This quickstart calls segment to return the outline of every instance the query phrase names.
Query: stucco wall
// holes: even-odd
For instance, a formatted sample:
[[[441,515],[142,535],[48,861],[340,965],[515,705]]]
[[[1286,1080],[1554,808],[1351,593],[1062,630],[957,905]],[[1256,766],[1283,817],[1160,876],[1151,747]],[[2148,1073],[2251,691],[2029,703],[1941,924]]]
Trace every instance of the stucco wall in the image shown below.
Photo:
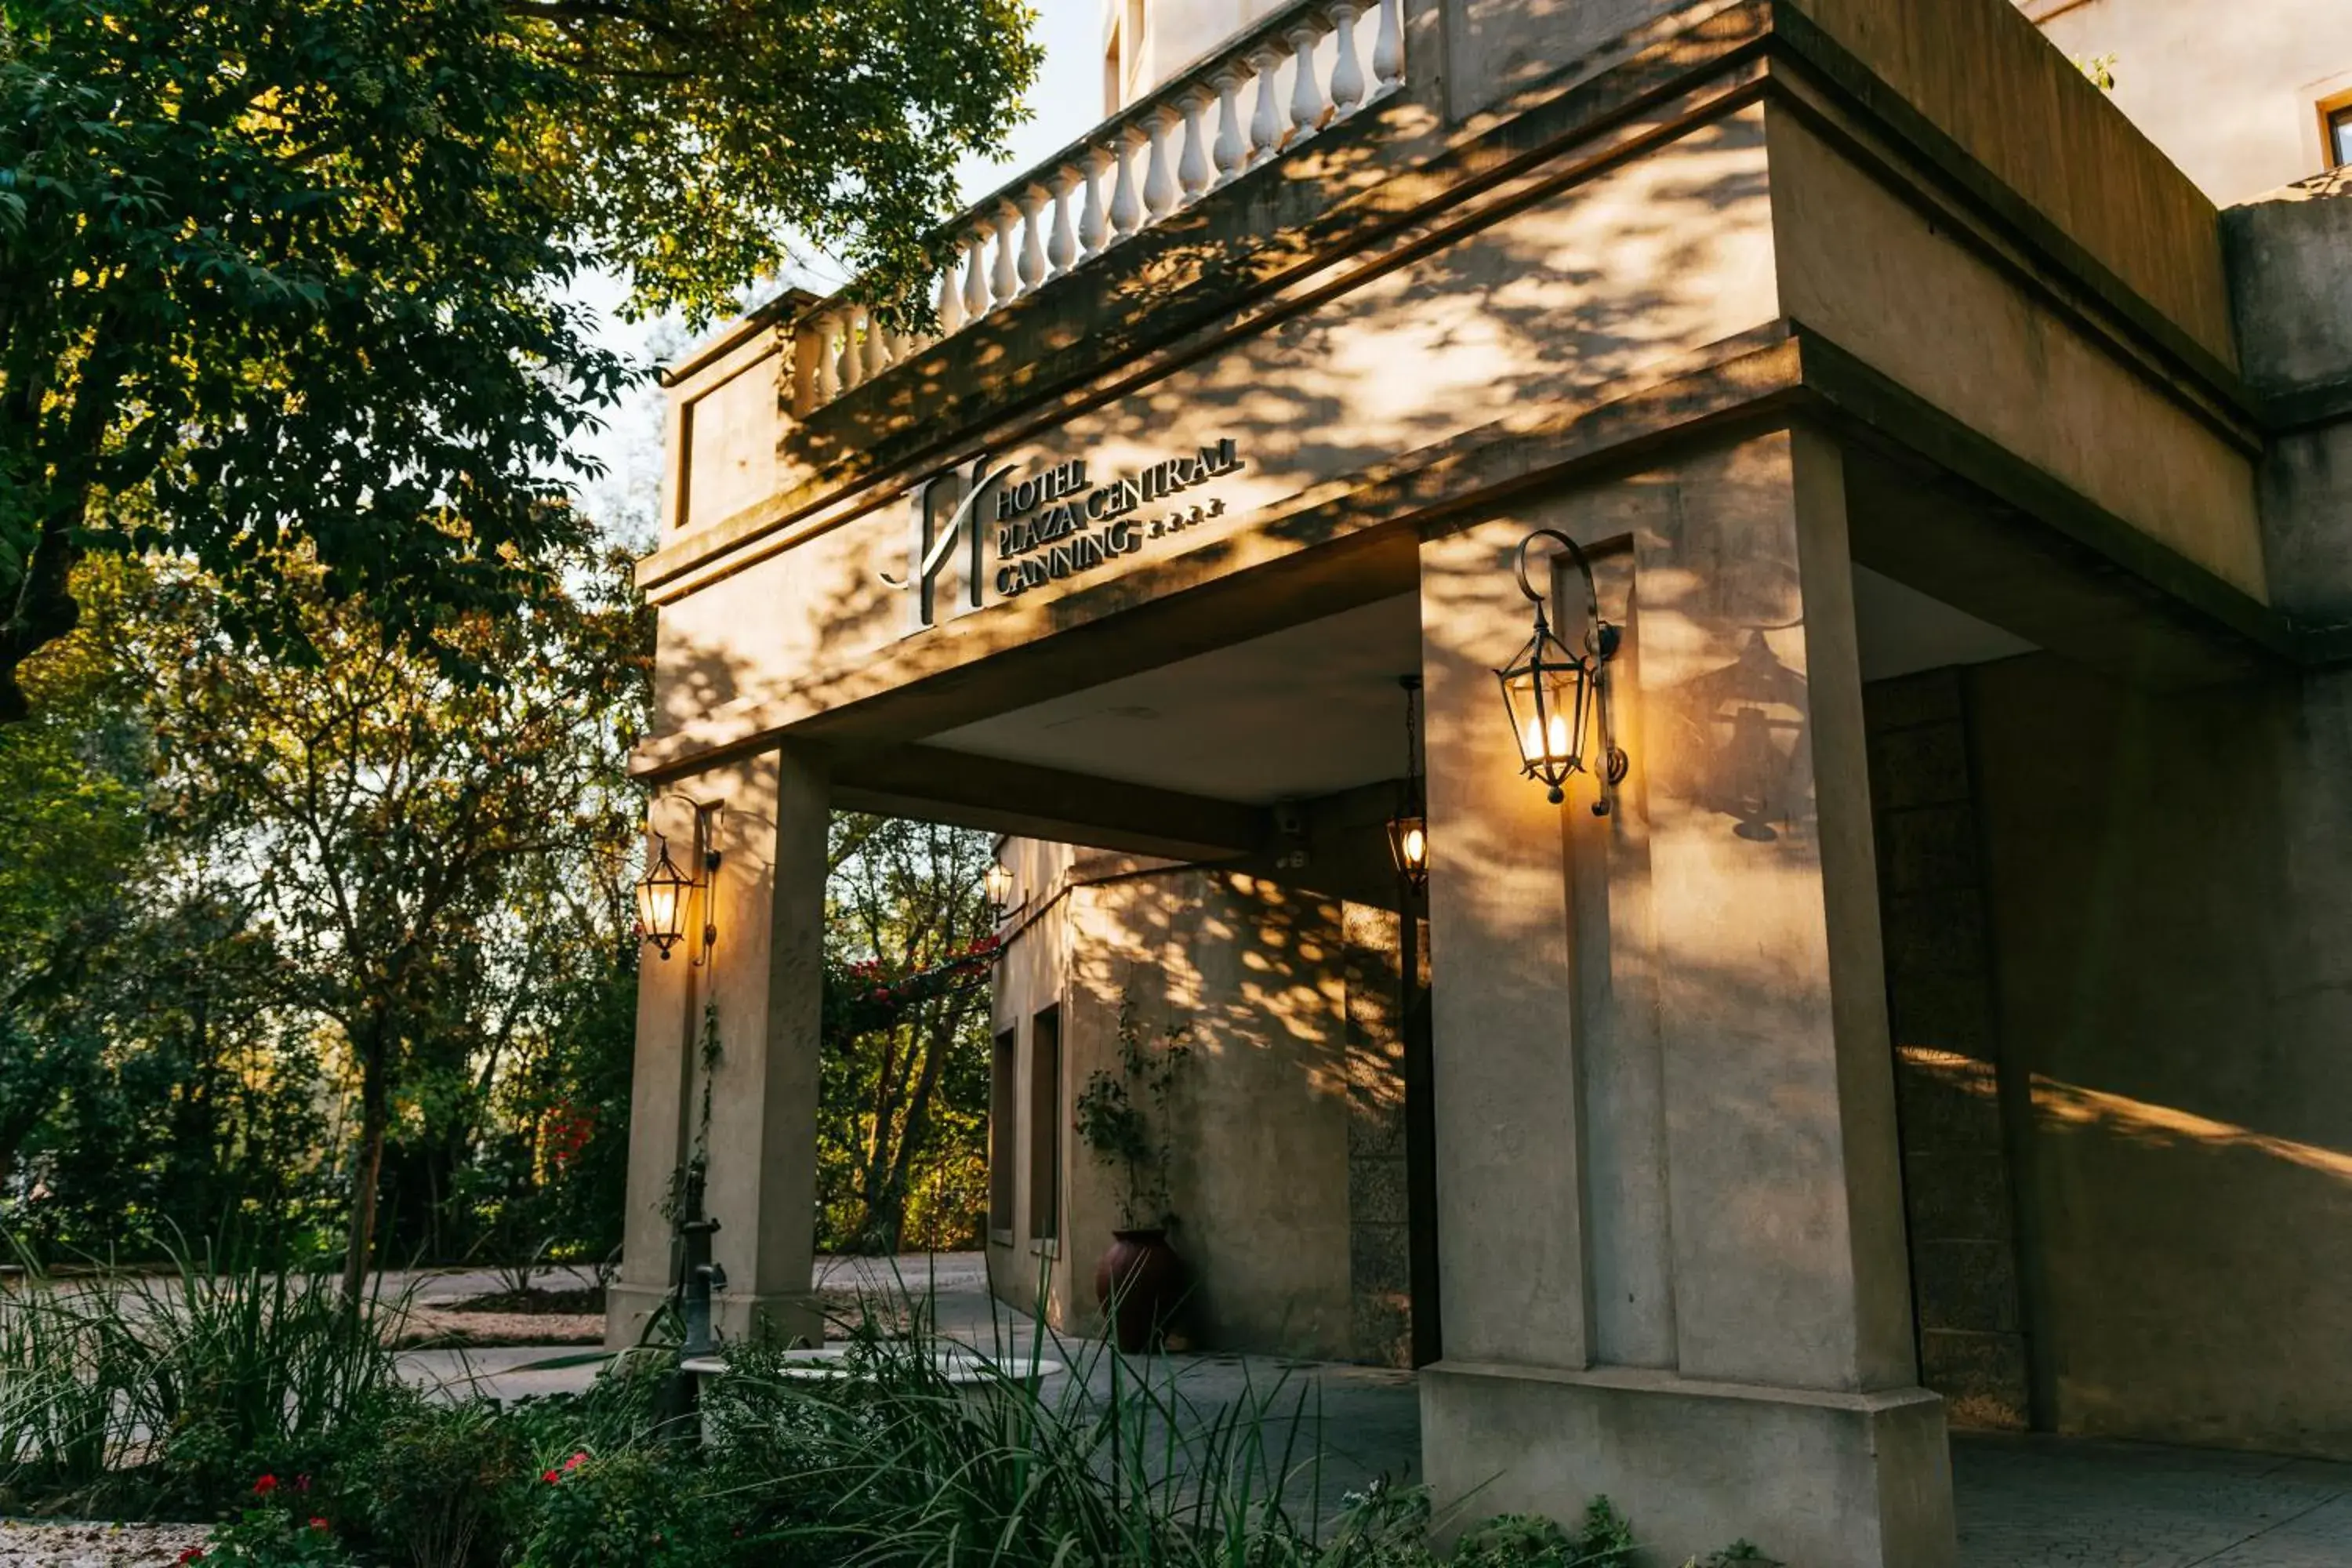
[[[1774,319],[1778,312],[1766,189],[1762,110],[1752,108],[1503,219],[1438,252],[1387,270],[1256,333],[994,455],[1024,473],[1081,452],[1104,471],[1124,471],[1237,436],[1245,467],[1214,487],[1227,512],[1149,550],[1149,559],[1213,554],[1261,509],[1544,401],[1573,396]],[[655,731],[719,735],[804,717],[791,695],[805,680],[851,679],[906,631],[905,598],[879,580],[902,569],[908,536],[907,505],[897,485],[795,525],[791,546],[661,608]],[[1027,593],[1007,610],[944,622],[925,639],[941,666],[970,657],[967,635],[1024,641],[1048,624],[1055,602],[1119,567]]]
[[[1789,114],[1771,118],[1772,201],[1786,311],[2020,457],[2258,600],[2267,594],[2253,460],[2104,343],[1930,221]]]
[[[2115,56],[2113,101],[2217,204],[2231,205],[2326,169],[2316,104],[2352,89],[2352,35],[2340,0],[2254,0],[2221,8],[2209,0],[2025,0],[2021,8],[2064,54],[2084,59]]]
[[[1007,1304],[1032,1311],[1043,1279],[1055,1326],[1087,1332],[1097,1324],[1092,1271],[1119,1219],[1119,1176],[1097,1162],[1071,1131],[1076,1098],[1097,1070],[1118,1071],[1119,1005],[1131,1000],[1138,1029],[1157,1049],[1171,1025],[1186,1026],[1189,1054],[1167,1110],[1174,1244],[1197,1278],[1183,1329],[1194,1344],[1343,1360],[1395,1360],[1410,1331],[1409,1294],[1402,1279],[1403,1187],[1393,917],[1236,872],[1182,868],[1016,839],[1007,847],[1022,907],[994,981],[994,1030],[1018,1038],[1013,1228],[989,1244],[992,1287]],[[1034,1200],[1030,1113],[1037,1013],[1059,1006],[1062,1069],[1053,1135],[1064,1141],[1061,1244],[1041,1249],[1026,1231]]]
[[[2352,678],[2342,671],[2189,698],[2133,693],[2043,655],[1978,668],[1969,679],[2006,1079],[2030,1099],[2031,1136],[2021,1145],[2024,1262],[2037,1298],[2033,1328],[2059,1429],[2352,1458],[2352,1347],[2341,1310],[2352,1271]]]
[[[2352,626],[2352,168],[2274,192],[2224,215],[2235,305],[2250,384],[2273,405],[2275,429],[2262,468],[2263,523],[2276,603],[2310,627]]]

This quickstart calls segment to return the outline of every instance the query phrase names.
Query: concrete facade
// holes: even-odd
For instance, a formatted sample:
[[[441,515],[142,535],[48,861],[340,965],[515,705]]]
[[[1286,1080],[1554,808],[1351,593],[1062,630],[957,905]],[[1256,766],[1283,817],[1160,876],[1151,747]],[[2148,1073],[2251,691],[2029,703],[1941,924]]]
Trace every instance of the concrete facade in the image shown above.
[[[2352,37],[2347,34],[2341,7],[2327,0],[2254,0],[2220,14],[2200,0],[2019,0],[2021,9],[2060,49],[2080,61],[2111,61],[2115,103],[2218,205],[2230,205],[2322,173],[2339,162],[2326,132],[2329,115],[2352,105]]]
[[[1181,1242],[1201,1274],[1198,1340],[1380,1359],[1407,1335],[1420,1374],[1425,1475],[1444,1504],[1570,1513],[1606,1491],[1672,1562],[1739,1536],[1806,1568],[1932,1568],[1955,1562],[1949,1421],[2336,1454],[2352,1425],[2329,1309],[2352,1270],[2334,1244],[2352,1126],[2335,1063],[2347,841],[2344,431],[2352,426],[2342,190],[2326,180],[2226,215],[2007,0],[1709,0],[1557,8],[1530,0],[1300,1],[1187,67],[1139,63],[1105,153],[1080,153],[1144,188],[1148,215],[1078,261],[1034,194],[962,278],[982,309],[929,344],[884,342],[844,302],[783,298],[676,369],[669,519],[639,579],[661,612],[655,726],[635,757],[667,813],[723,802],[712,953],[646,967],[620,1336],[664,1288],[675,1173],[704,1160],[735,1332],[798,1332],[804,1317],[823,812],[894,810],[1009,835],[1024,895],[998,979],[1000,1152],[990,1271],[999,1295],[1083,1328],[1110,1194],[1066,1132],[1068,1100],[1109,1044],[1119,1003],[1195,1029],[1202,1056],[1178,1099]],[[1601,816],[1587,777],[1557,806],[1524,777],[1491,680],[1529,633],[1514,553],[1537,527],[1579,541],[1623,643],[1607,675],[1628,773]],[[1380,859],[1399,769],[1397,676],[1423,678],[1432,872],[1423,923]],[[1049,493],[1080,498],[1053,556],[1031,546]],[[1247,118],[1254,153],[1207,164],[1213,132]],[[966,500],[1003,531],[938,532]]]
[[[990,1221],[989,1273],[999,1300],[1040,1316],[1065,1332],[1099,1331],[1092,1273],[1118,1216],[1118,1173],[1092,1157],[1072,1131],[1074,1101],[1096,1070],[1117,1071],[1118,1011],[1124,1002],[1149,1043],[1180,1025],[1188,1054],[1161,1126],[1171,1145],[1171,1238],[1195,1279],[1178,1332],[1188,1347],[1403,1365],[1409,1354],[1394,918],[1376,910],[1223,869],[1185,868],[1020,840],[1004,848],[1020,890],[994,994],[994,1035],[1013,1051],[1013,1071],[992,1113],[992,1142],[1016,1167]]]

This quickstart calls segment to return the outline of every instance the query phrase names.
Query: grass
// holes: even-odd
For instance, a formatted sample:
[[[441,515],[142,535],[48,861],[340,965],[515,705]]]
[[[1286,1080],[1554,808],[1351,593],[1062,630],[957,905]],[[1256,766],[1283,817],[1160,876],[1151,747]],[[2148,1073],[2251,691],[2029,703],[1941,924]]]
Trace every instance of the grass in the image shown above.
[[[36,1278],[0,1298],[0,1510],[226,1520],[215,1557],[262,1568],[378,1563],[446,1568],[1435,1568],[1431,1534],[1458,1535],[1454,1568],[1622,1568],[1635,1552],[1630,1528],[1598,1501],[1572,1531],[1542,1520],[1433,1518],[1425,1494],[1383,1484],[1333,1498],[1320,1466],[1318,1393],[1288,1374],[1231,1399],[1194,1402],[1171,1361],[1132,1363],[1101,1343],[1032,1336],[1025,1350],[977,1357],[976,1378],[949,1376],[928,1298],[903,1288],[866,1300],[850,1326],[849,1375],[812,1383],[782,1351],[738,1347],[727,1375],[706,1381],[699,1424],[662,1419],[668,1354],[658,1346],[625,1354],[586,1394],[514,1402],[433,1398],[402,1385],[376,1303],[348,1304],[331,1278],[226,1247],[178,1253],[164,1277],[61,1282]]]
[[[33,1268],[0,1299],[0,1505],[47,1511],[167,1511],[215,1494],[258,1468],[324,1468],[348,1436],[367,1428],[408,1397],[376,1320],[378,1303],[348,1304],[329,1275],[288,1268],[264,1249],[214,1246],[173,1251],[168,1274],[50,1280]]]

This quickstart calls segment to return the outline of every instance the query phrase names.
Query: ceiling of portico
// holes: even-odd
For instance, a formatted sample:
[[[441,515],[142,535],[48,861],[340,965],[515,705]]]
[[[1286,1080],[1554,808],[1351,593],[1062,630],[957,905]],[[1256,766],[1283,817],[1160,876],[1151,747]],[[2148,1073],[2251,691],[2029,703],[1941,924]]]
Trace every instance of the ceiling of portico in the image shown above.
[[[1419,667],[1418,599],[1407,594],[1003,714],[930,738],[934,747],[1250,805],[1311,798],[1402,774],[1403,768],[1402,699],[1396,678]],[[1984,662],[2033,650],[2032,643],[1858,564],[1853,571],[1864,679],[1880,679],[1948,665]]]
[[[1326,795],[1403,773],[1403,700],[1396,678],[1419,668],[1418,598],[1408,595],[1383,600],[940,734],[928,743],[949,750],[1043,764],[1093,775],[1254,805]]]

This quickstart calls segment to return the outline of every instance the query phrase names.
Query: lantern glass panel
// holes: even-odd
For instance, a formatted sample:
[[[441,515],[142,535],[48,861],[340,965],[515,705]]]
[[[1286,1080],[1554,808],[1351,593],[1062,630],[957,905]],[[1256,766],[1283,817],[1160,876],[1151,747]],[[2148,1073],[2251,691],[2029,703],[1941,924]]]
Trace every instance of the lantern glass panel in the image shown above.
[[[1425,885],[1429,868],[1426,817],[1417,802],[1409,801],[1387,825],[1392,859],[1399,872],[1409,879],[1416,889]]]
[[[1582,665],[1546,631],[1532,640],[1517,663],[1501,674],[1503,693],[1526,774],[1556,787],[1580,768],[1586,728],[1586,673]]]
[[[1001,909],[1010,901],[1013,879],[1012,870],[1000,863],[992,865],[985,877],[985,897],[989,903]]]
[[[661,841],[656,861],[636,887],[639,921],[644,935],[656,944],[664,959],[682,936],[693,882],[670,858],[666,841]]]

